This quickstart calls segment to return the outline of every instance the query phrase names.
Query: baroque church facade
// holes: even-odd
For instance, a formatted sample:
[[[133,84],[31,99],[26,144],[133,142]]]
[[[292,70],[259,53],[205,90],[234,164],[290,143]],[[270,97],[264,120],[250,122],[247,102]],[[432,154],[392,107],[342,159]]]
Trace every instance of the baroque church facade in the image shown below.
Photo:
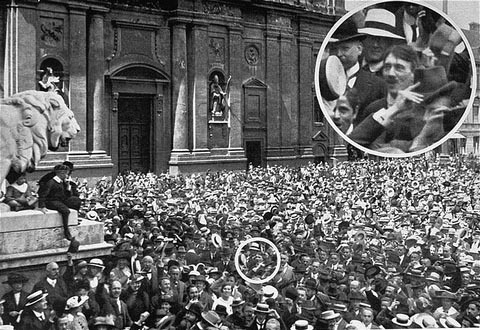
[[[79,172],[94,177],[116,174],[126,170],[180,173],[227,169],[245,169],[248,165],[285,164],[299,164],[317,160],[328,160],[333,150],[330,132],[316,101],[313,81],[316,58],[322,42],[331,27],[345,12],[343,0],[210,0],[149,1],[145,0],[14,0],[0,6],[1,21],[0,32],[0,62],[5,64],[0,69],[1,96],[6,97],[24,90],[40,90],[40,82],[48,69],[58,80],[57,84],[83,130],[64,150],[49,153],[39,166],[40,171],[51,169],[54,164],[67,159],[74,162]]]

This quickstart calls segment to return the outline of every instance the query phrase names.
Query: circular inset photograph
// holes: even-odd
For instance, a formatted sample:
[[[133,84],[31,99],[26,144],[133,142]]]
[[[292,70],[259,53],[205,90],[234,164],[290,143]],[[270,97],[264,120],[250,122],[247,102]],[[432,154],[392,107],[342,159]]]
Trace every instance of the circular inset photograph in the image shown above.
[[[333,128],[346,142],[367,153],[385,157],[408,157],[427,152],[439,146],[454,135],[466,118],[474,100],[476,88],[476,69],[472,50],[464,33],[447,15],[428,4],[417,1],[383,1],[361,7],[348,13],[335,23],[322,44],[317,59],[315,73],[316,95],[326,119]]]
[[[262,284],[271,281],[279,271],[281,259],[279,250],[274,243],[267,239],[259,237],[255,237],[242,242],[239,246],[235,255],[235,265],[238,273],[246,282],[254,284]]]

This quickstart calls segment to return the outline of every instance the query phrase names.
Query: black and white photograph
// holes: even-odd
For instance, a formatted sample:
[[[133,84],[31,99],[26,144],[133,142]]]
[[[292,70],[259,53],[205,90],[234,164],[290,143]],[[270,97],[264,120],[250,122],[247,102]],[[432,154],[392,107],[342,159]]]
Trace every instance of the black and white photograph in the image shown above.
[[[466,117],[475,97],[475,63],[469,42],[462,36],[463,32],[452,25],[452,21],[433,8],[411,1],[387,1],[368,6],[360,10],[351,12],[339,21],[330,38],[324,41],[324,51],[317,59],[317,78],[316,85],[322,109],[329,122],[339,134],[356,147],[376,155],[405,157],[432,150],[453,135]]]
[[[0,330],[271,330],[480,329],[480,0],[377,1],[360,0],[0,0]]]

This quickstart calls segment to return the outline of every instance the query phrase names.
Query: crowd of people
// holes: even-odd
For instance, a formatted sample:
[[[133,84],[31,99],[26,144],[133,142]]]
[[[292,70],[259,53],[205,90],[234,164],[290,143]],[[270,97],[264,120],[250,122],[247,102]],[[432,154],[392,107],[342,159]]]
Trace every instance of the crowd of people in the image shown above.
[[[128,173],[118,176],[112,183],[104,177],[91,187],[85,181],[71,180],[80,201],[79,218],[104,223],[104,239],[114,247],[110,256],[78,261],[70,251],[67,264],[48,263],[45,269],[45,276],[26,293],[29,279],[18,273],[10,273],[5,284],[12,289],[0,299],[0,319],[2,323],[23,330],[50,329],[285,329],[352,329],[454,327],[480,327],[480,173],[477,160],[438,160],[421,157],[413,159],[347,162],[334,165],[314,164],[297,168],[274,166],[251,168],[246,172],[223,171],[180,176]],[[246,239],[250,242],[237,253],[238,249]],[[262,276],[267,268],[270,276]]]
[[[376,4],[356,13],[343,22],[334,32],[322,55],[323,61],[327,61],[328,57],[337,57],[341,63],[340,67],[320,68],[320,90],[323,100],[323,109],[342,133],[352,141],[363,147],[384,154],[396,154],[413,153],[424,149],[439,141],[452,131],[463,115],[471,95],[470,85],[473,69],[468,51],[458,31],[443,17],[431,9],[418,4],[397,1]],[[330,71],[335,73],[330,77],[326,74]],[[342,76],[345,84],[339,83]]]

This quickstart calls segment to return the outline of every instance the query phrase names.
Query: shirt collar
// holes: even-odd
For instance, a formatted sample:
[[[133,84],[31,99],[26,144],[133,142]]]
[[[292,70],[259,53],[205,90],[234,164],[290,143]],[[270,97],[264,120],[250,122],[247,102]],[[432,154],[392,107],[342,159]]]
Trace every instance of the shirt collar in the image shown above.
[[[353,130],[353,125],[352,123],[346,132],[346,133],[344,134],[348,136]]]
[[[62,181],[58,176],[54,176],[53,179],[54,180],[58,183],[61,183]]]
[[[353,76],[360,70],[360,66],[358,62],[355,65],[350,68],[346,70],[347,79],[348,79]]]
[[[38,318],[43,317],[41,318],[45,318],[45,316],[44,312],[38,312],[34,310],[32,310],[36,317]]]

